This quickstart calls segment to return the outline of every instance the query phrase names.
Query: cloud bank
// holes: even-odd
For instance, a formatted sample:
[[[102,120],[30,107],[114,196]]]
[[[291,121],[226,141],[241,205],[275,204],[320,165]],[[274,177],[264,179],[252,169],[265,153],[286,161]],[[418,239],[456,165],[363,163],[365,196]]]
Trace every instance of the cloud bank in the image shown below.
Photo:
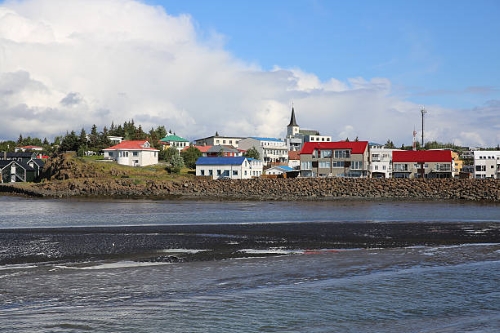
[[[279,68],[265,72],[257,65],[236,58],[225,50],[221,37],[213,34],[206,38],[201,38],[197,31],[195,19],[187,15],[173,16],[164,8],[130,0],[28,0],[0,3],[0,140],[15,140],[19,135],[52,138],[72,130],[89,129],[95,123],[99,129],[112,123],[119,124],[132,119],[146,130],[162,125],[189,139],[194,139],[212,135],[216,132],[229,136],[258,136],[283,137],[289,120],[292,101],[300,128],[315,129],[337,140],[356,138],[384,144],[389,138],[398,145],[411,144],[413,129],[420,131],[420,106],[405,99],[400,89],[393,89],[390,79],[354,77],[344,82],[333,78],[323,82],[313,73],[307,73],[298,68]],[[436,105],[426,106],[425,139],[471,146],[496,146],[500,140],[499,121],[500,101],[492,100],[471,110],[449,110]]]

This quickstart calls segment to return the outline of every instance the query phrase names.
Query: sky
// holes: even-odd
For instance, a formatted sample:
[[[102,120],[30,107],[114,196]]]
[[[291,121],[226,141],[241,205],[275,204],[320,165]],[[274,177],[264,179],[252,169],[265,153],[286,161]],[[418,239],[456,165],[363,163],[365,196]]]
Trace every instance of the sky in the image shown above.
[[[326,0],[238,0],[143,0],[0,0],[0,140],[17,140],[18,135],[52,139],[73,130],[78,134],[83,127],[88,132],[94,123],[100,129],[132,120],[146,130],[162,126],[191,141],[218,133],[224,136],[254,136],[284,138],[293,105],[298,125],[303,129],[313,129],[336,140],[356,139],[385,144],[390,139],[396,146],[412,144],[414,129],[419,143],[422,135],[422,106],[426,111],[424,118],[424,140],[474,147],[497,147],[500,140],[500,0],[379,1],[363,0],[348,1]]]

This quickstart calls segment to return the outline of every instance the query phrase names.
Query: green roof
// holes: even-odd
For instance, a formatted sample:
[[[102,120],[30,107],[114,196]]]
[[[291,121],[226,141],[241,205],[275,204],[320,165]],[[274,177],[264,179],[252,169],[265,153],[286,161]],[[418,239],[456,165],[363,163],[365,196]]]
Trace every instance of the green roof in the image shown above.
[[[170,134],[160,140],[160,141],[165,142],[189,142],[189,141],[183,138],[173,134]]]

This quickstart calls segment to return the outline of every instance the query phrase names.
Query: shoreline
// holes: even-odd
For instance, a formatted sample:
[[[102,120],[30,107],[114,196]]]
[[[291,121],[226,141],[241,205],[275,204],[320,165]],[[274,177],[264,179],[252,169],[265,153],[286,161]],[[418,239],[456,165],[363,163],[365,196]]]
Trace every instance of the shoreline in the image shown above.
[[[20,183],[0,184],[0,194],[47,198],[90,198],[167,200],[172,199],[221,200],[293,201],[340,200],[445,200],[500,202],[500,181],[489,179],[382,179],[360,178],[297,178],[234,180],[208,180],[204,178],[192,178],[175,181],[161,181],[149,180],[141,182],[127,178],[107,179],[91,178],[44,181],[39,183]]]
[[[451,246],[469,244],[491,244],[500,247],[500,223],[492,222],[476,222],[472,223],[452,222],[385,222],[381,223],[363,222],[298,222],[291,223],[221,224],[203,224],[136,226],[35,228],[0,229],[0,265],[38,263],[84,262],[108,260],[129,260],[141,262],[182,262],[220,260],[258,256],[286,255],[295,252],[323,252],[349,249],[402,248],[416,246]]]

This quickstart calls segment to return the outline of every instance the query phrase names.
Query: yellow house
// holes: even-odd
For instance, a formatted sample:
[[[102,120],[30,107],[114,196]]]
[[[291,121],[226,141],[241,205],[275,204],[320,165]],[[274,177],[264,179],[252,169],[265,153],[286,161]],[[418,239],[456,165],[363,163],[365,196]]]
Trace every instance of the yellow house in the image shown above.
[[[458,178],[461,171],[463,167],[463,160],[461,160],[459,154],[453,151],[452,150],[453,168],[453,176]]]

